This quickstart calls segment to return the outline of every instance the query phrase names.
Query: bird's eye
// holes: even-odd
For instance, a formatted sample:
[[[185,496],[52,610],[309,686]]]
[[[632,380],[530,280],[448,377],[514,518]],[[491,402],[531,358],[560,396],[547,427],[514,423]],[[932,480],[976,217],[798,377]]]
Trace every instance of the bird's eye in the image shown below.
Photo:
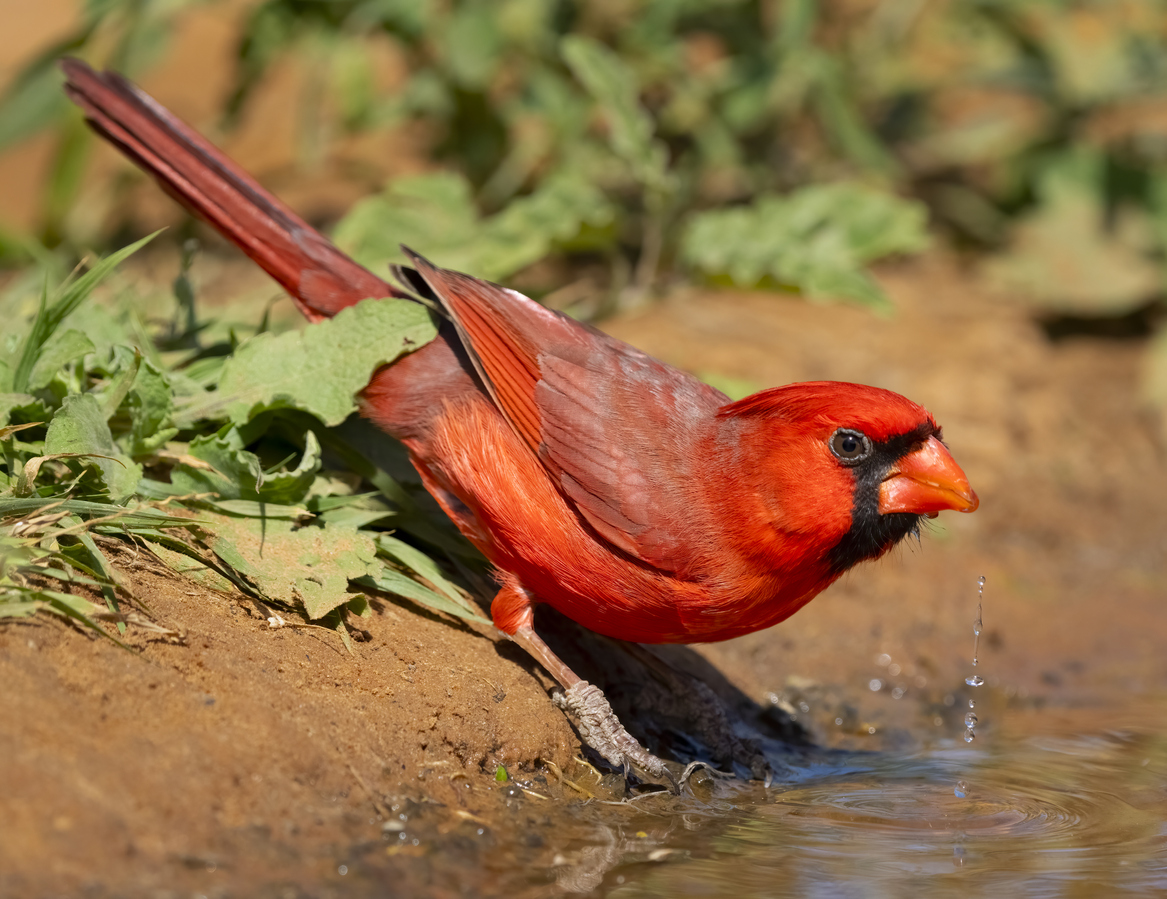
[[[831,437],[829,441],[829,447],[831,451],[840,462],[845,465],[854,465],[866,459],[872,453],[872,445],[870,439],[861,432],[847,429],[838,429]]]

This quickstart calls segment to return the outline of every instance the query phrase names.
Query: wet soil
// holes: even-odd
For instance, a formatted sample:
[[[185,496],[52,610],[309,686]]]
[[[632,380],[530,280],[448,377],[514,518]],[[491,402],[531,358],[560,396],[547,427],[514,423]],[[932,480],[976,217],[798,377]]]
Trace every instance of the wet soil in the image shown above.
[[[124,552],[119,559],[133,590],[161,622],[186,634],[179,646],[130,630],[133,654],[45,617],[0,628],[0,896],[319,896],[348,894],[539,895],[575,864],[562,850],[573,822],[614,813],[602,801],[624,795],[619,779],[598,780],[582,762],[573,725],[550,703],[551,679],[493,632],[388,603],[375,608],[350,656],[332,631],[271,626],[249,600],[178,579],[147,555]],[[975,515],[944,514],[919,543],[855,571],[779,627],[728,643],[663,651],[667,659],[709,678],[750,733],[768,738],[781,777],[780,731],[791,711],[819,746],[904,752],[959,732],[978,576],[987,577],[979,669],[1015,728],[1029,708],[1097,709],[1100,720],[1132,699],[1167,691],[1167,467],[1154,423],[1137,403],[1142,341],[1076,337],[1052,343],[1016,298],[994,294],[956,262],[938,255],[880,272],[898,310],[891,318],[769,294],[685,291],[605,327],[675,365],[765,385],[820,378],[864,381],[904,392],[931,409],[983,502]],[[631,670],[607,644],[583,641],[583,676],[609,682],[631,729],[683,762],[694,749],[656,725]],[[556,770],[598,799],[585,804]],[[521,783],[496,781],[499,764]],[[579,638],[560,628],[564,651]]]

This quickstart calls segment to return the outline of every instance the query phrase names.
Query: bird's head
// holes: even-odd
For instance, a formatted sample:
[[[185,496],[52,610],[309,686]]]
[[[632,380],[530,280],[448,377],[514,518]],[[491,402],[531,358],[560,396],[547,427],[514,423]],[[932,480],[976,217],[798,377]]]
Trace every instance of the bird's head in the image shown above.
[[[774,529],[815,540],[824,553],[830,572],[836,576],[860,561],[880,556],[904,537],[917,531],[923,517],[935,517],[941,510],[974,511],[980,503],[967,478],[942,443],[940,428],[927,410],[896,393],[868,386],[837,382],[808,382],[764,391],[723,407],[718,416],[737,432],[740,443],[749,456],[738,461],[753,468],[757,492],[768,509]]]

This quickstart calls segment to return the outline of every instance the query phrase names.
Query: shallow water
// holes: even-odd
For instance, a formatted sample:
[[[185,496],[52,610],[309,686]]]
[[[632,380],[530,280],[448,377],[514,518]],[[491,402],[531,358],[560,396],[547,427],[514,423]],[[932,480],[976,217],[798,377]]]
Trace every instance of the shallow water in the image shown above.
[[[1167,893],[1167,715],[1167,704],[1157,703],[1150,728],[1068,733],[1064,716],[1053,733],[1006,737],[972,749],[960,741],[908,756],[886,753],[822,760],[797,771],[797,780],[736,805],[723,832],[709,842],[679,837],[670,843],[688,857],[624,879],[611,896],[691,895],[762,896],[780,894],[847,896],[962,895],[1065,896]]]
[[[484,828],[478,842],[433,847],[445,860],[444,875],[423,877],[427,885],[470,894],[652,896],[1026,896],[1167,895],[1167,696],[1102,708],[1001,710],[973,745],[966,745],[959,730],[913,752],[814,750],[787,762],[780,781],[768,788],[730,779],[696,788],[705,798],[650,795],[629,803],[537,803],[516,794],[513,828]],[[386,882],[375,858],[365,857],[366,884]]]

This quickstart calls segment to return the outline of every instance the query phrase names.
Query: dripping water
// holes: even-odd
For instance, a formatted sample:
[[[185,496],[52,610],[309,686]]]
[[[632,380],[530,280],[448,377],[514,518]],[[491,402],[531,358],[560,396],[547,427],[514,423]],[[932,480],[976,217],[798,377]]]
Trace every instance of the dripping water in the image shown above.
[[[982,575],[978,580],[978,603],[976,616],[973,627],[974,637],[974,646],[972,664],[974,668],[978,665],[979,641],[983,626],[982,617],[983,592],[986,578]],[[975,738],[975,727],[978,720],[975,710],[975,700],[969,698],[969,709],[964,721],[966,729],[964,737],[966,743],[971,743]],[[984,679],[975,673],[964,679],[967,686],[978,687],[984,684]]]
[[[982,575],[978,580],[978,603],[976,615],[973,625],[974,641],[972,664],[974,668],[978,665],[979,655],[979,641],[983,626],[982,616],[983,598],[983,592],[986,579]],[[975,710],[975,700],[970,697],[968,704],[968,710],[964,719],[965,730],[964,739],[966,743],[972,743],[976,737],[975,729],[978,722],[978,717]],[[964,679],[967,686],[974,687],[979,687],[985,683],[984,679],[979,675],[974,673]],[[959,798],[965,798],[968,793],[968,784],[961,780],[956,786],[955,795]]]

